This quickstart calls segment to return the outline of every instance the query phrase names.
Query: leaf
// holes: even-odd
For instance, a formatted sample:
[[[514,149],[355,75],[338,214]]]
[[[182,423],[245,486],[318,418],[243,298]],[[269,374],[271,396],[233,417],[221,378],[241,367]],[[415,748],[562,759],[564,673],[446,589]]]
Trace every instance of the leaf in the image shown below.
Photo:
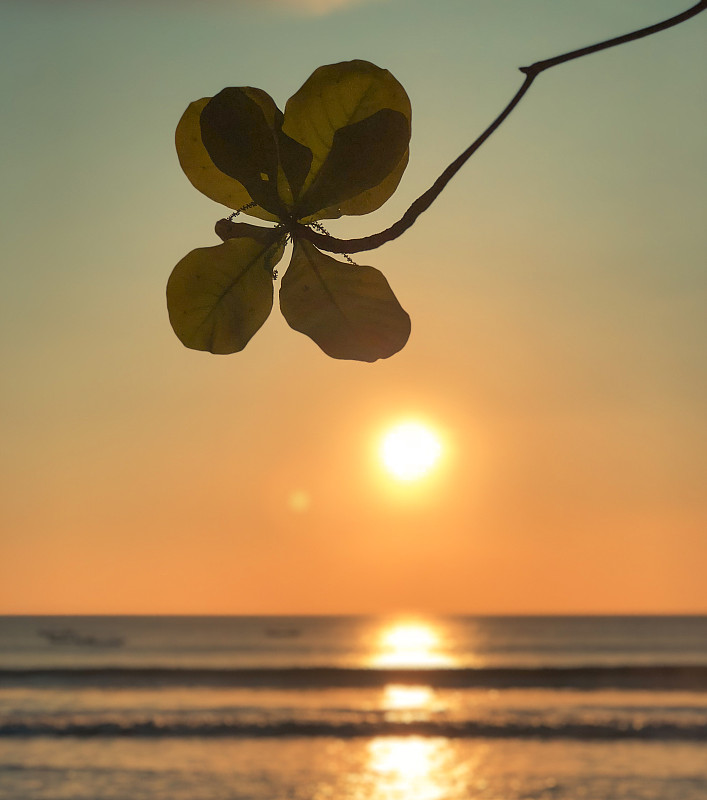
[[[278,192],[281,199],[288,208],[292,208],[294,204],[294,198],[297,197],[311,168],[312,156],[311,150],[288,136],[281,129],[278,134],[278,146],[279,158],[283,173],[278,175]],[[286,179],[287,185],[283,185],[282,177]]]
[[[201,111],[212,98],[203,98],[190,104],[181,118],[175,133],[175,143],[180,164],[187,177],[194,187],[211,199],[232,209],[237,210],[250,203],[252,199],[245,187],[233,178],[223,173],[214,165],[203,144],[201,137],[200,123]],[[243,212],[261,219],[272,221],[278,219],[275,215],[257,206],[250,208]]]
[[[406,92],[391,73],[365,61],[357,60],[319,67],[287,103],[282,128],[284,133],[312,151],[311,167],[301,190],[297,212],[299,218],[321,219],[320,212],[381,187],[382,182],[404,162],[410,134],[411,108]],[[366,213],[379,207],[392,194],[400,177],[386,185],[386,191],[377,191],[359,201],[356,213]],[[324,166],[331,156],[335,162],[348,170],[347,178],[336,182],[336,166]],[[355,126],[385,110],[388,112],[362,126]],[[355,156],[346,153],[347,148],[358,148]],[[314,185],[318,178],[322,181],[320,189]],[[341,216],[338,212],[329,212],[327,216]],[[372,149],[361,153],[364,144]],[[326,199],[327,191],[334,195]]]
[[[402,113],[389,109],[382,109],[365,119],[339,129],[335,133],[329,154],[309,188],[296,206],[296,216],[300,217],[312,215],[319,216],[316,212],[328,207],[336,206],[382,184],[400,162],[408,148],[410,133],[408,121]]]
[[[213,97],[202,110],[200,119],[201,137],[205,148],[213,163],[219,170],[242,184],[256,203],[279,218],[286,216],[286,209],[278,194],[278,180],[279,168],[278,143],[282,114],[268,94],[261,90],[248,87],[231,87],[223,90]]]
[[[314,221],[324,219],[335,219],[345,215],[362,215],[377,210],[397,189],[408,162],[409,156],[409,149],[407,149],[398,165],[382,183],[372,189],[367,190],[353,198],[331,206],[316,212],[310,216],[300,220],[305,224]]]
[[[400,305],[383,274],[371,266],[356,266],[342,263],[322,253],[306,240],[298,240],[295,244],[291,262],[281,282],[280,304],[283,315],[292,328],[312,338],[327,355],[336,358],[372,362],[380,358],[387,358],[400,350],[408,340],[410,332],[410,318]]]
[[[175,266],[167,285],[167,300],[170,322],[177,336],[186,347],[218,354],[227,354],[241,351],[269,316],[273,302],[273,267],[281,259],[284,249],[284,240],[280,231],[273,230],[269,241],[247,237],[233,238],[217,246],[193,250]]]

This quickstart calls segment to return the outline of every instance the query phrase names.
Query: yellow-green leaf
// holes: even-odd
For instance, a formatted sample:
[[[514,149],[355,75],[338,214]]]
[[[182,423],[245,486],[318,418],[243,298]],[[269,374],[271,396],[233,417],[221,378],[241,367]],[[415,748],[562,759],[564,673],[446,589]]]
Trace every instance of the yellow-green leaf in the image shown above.
[[[269,241],[247,237],[232,238],[217,246],[197,249],[191,252],[176,265],[169,279],[167,287],[167,300],[170,322],[176,334],[186,347],[219,354],[228,354],[242,350],[268,317],[273,305],[273,268],[283,255],[284,243],[280,232],[273,230]]]
[[[191,103],[184,113],[177,127],[175,135],[175,143],[180,164],[187,177],[194,187],[211,199],[232,209],[237,210],[252,202],[252,198],[241,183],[220,171],[214,164],[208,154],[201,139],[200,118],[202,110],[211,99],[207,97]],[[243,212],[261,219],[275,221],[277,216],[255,205]]]
[[[278,181],[279,167],[278,142],[282,114],[268,94],[261,90],[248,87],[229,87],[218,93],[204,106],[200,117],[201,139],[211,160],[219,170],[242,184],[256,203],[282,219],[287,211],[278,194]]]
[[[410,135],[411,107],[405,91],[391,73],[365,61],[358,60],[319,67],[287,103],[282,129],[284,133],[310,150],[312,154],[311,167],[297,199],[296,209],[300,218],[319,218],[318,212],[358,198],[357,213],[366,213],[380,206],[395,188],[399,179],[386,184],[387,195],[377,191],[365,198],[361,196],[381,185],[404,162]],[[337,173],[343,168],[348,173],[337,180]]]
[[[283,315],[292,328],[312,338],[330,357],[370,362],[393,355],[405,345],[410,333],[410,318],[402,308],[382,273],[371,266],[356,266],[339,262],[318,250],[307,240],[296,241],[290,264],[281,282],[280,304]]]

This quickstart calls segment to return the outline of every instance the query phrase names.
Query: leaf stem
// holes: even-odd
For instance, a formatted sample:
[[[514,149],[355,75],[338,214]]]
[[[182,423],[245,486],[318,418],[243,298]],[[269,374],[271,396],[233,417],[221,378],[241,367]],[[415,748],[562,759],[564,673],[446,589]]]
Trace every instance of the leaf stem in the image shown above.
[[[525,76],[525,80],[508,104],[479,137],[445,169],[430,188],[414,201],[400,219],[390,227],[376,234],[356,239],[341,239],[317,233],[307,226],[295,223],[288,226],[293,235],[307,239],[322,250],[337,253],[354,253],[374,249],[397,238],[415,223],[418,217],[431,206],[452,178],[467,161],[500,126],[512,112],[529,89],[536,77],[547,69],[578,58],[648,36],[679,24],[707,9],[707,0],[702,0],[680,14],[663,21],[605,41],[569,52],[519,68]]]

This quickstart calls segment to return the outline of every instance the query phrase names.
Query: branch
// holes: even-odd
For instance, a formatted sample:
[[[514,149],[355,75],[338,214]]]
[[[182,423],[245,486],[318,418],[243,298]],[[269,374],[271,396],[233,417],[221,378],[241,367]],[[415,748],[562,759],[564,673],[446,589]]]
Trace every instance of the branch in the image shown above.
[[[374,235],[355,239],[341,239],[317,233],[305,225],[295,224],[291,226],[291,234],[309,240],[320,249],[335,253],[354,253],[374,249],[397,238],[409,228],[440,194],[455,174],[508,117],[526,93],[538,75],[551,67],[603,50],[648,36],[679,24],[707,9],[707,0],[701,0],[696,5],[677,15],[656,24],[617,37],[520,68],[526,77],[522,85],[505,108],[489,126],[458,158],[449,165],[429,189],[416,199],[400,219],[390,227]]]

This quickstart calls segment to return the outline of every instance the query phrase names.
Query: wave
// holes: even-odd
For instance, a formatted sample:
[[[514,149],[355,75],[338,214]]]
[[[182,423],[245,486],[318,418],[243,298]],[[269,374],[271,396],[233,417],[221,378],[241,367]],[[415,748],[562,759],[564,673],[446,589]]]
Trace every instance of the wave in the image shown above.
[[[0,684],[7,685],[109,687],[211,686],[300,689],[381,687],[389,684],[426,685],[432,688],[473,688],[628,689],[707,691],[707,665],[666,665],[662,666],[597,666],[530,668],[443,668],[406,669],[307,667],[250,669],[207,669],[150,667],[60,668],[0,669]]]
[[[94,723],[71,723],[55,721],[39,721],[0,724],[0,737],[68,737],[91,738],[138,737],[159,738],[195,738],[231,737],[238,738],[326,737],[345,738],[391,736],[412,736],[458,738],[523,738],[546,739],[613,740],[635,739],[646,740],[678,740],[707,741],[707,726],[652,723],[642,725],[565,723],[560,725],[538,724],[500,724],[472,722],[426,721],[405,722],[381,720],[339,723],[323,721],[312,722],[291,720],[256,724],[241,723],[161,724],[152,720],[133,723],[104,722]]]

